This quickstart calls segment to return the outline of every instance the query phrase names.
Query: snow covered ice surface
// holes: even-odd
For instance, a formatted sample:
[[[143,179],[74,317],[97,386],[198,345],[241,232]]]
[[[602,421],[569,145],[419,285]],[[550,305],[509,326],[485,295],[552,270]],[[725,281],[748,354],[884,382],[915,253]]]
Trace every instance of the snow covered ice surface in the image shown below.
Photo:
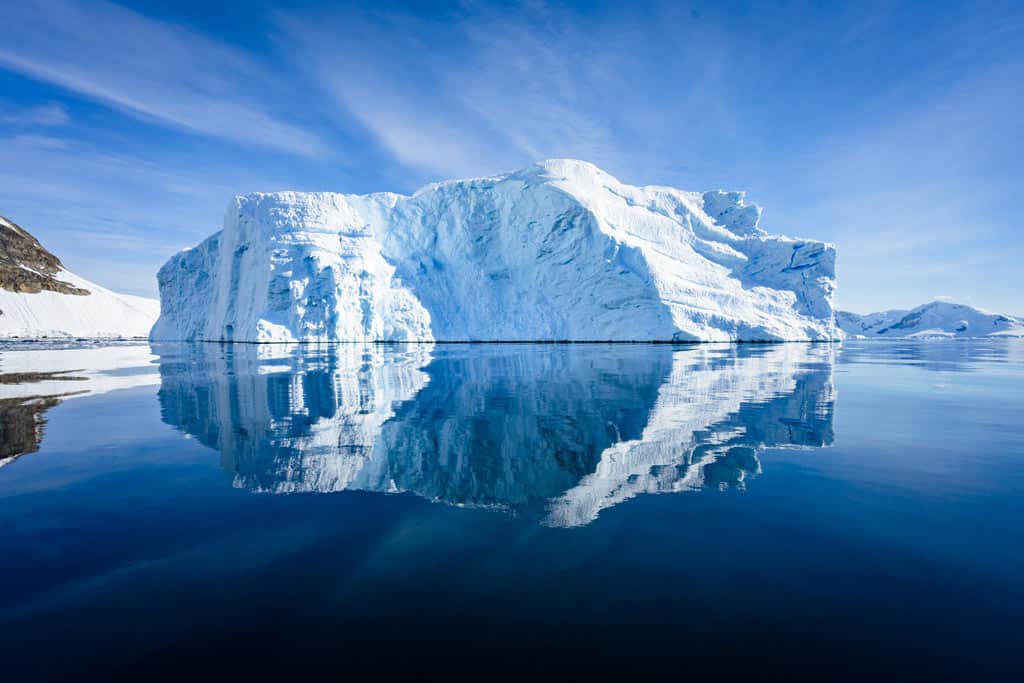
[[[1024,337],[1024,320],[1013,316],[994,313],[966,305],[940,301],[935,301],[910,310],[893,310],[863,315],[838,310],[836,317],[837,325],[845,335],[856,338],[892,338],[897,337],[927,339],[945,338],[998,337],[1015,338]]]
[[[329,193],[259,193],[235,198],[227,209],[223,229],[195,247],[173,256],[158,274],[163,312],[150,337],[155,340],[306,341],[647,341],[830,340],[837,335],[833,320],[834,246],[820,242],[767,235],[757,226],[761,210],[745,203],[741,193],[693,193],[670,188],[628,186],[587,162],[553,159],[504,176],[430,184],[411,196],[383,193],[358,196]]]

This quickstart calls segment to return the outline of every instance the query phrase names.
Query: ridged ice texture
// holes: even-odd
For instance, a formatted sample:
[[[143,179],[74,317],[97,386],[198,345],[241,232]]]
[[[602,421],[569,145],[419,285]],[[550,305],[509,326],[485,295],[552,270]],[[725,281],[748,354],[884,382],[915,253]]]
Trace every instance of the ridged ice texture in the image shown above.
[[[501,177],[447,182],[427,186],[410,197],[392,194],[276,193],[239,196],[228,207],[223,230],[196,247],[174,256],[158,273],[163,312],[151,335],[156,340],[308,341],[482,341],[564,340],[655,341],[824,340],[833,338],[834,247],[820,242],[769,236],[757,227],[760,209],[744,203],[742,193],[692,193],[664,187],[629,187],[585,161],[553,160]]]

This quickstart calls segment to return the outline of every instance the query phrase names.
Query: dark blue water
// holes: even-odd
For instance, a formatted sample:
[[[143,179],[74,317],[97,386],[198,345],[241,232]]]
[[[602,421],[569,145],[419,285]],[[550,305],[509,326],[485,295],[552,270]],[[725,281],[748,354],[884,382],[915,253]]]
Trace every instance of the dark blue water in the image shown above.
[[[911,342],[828,345],[449,345],[309,347],[224,345],[5,350],[0,355],[0,660],[12,680],[186,673],[342,672],[355,657],[375,657],[382,670],[425,669],[424,657],[484,654],[574,657],[584,669],[599,655],[686,657],[685,669],[937,675],[954,678],[1012,677],[1019,668],[1024,591],[1024,344],[1012,342]]]

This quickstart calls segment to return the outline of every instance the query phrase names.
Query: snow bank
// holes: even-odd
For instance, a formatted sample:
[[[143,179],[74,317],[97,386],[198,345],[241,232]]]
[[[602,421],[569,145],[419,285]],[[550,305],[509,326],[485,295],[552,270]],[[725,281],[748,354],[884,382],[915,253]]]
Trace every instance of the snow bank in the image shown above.
[[[691,193],[670,188],[628,186],[586,162],[554,159],[501,177],[434,183],[407,197],[388,193],[359,196],[328,193],[251,194],[231,201],[221,230],[196,247],[172,257],[159,273],[162,313],[150,337],[155,340],[310,341],[443,341],[602,340],[631,341],[829,340],[837,336],[833,323],[834,247],[820,242],[769,236],[757,227],[759,208],[744,203],[742,193]]]
[[[88,295],[73,295],[50,291],[29,293],[0,290],[0,338],[80,337],[85,338],[145,338],[159,315],[159,301],[136,296],[117,294],[63,269],[58,275],[59,279],[74,286],[89,291]]]

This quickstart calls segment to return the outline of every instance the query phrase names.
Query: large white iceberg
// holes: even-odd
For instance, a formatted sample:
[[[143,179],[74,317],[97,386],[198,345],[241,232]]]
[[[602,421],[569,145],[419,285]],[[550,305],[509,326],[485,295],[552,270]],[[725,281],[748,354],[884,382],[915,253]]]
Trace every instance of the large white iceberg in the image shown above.
[[[587,162],[553,159],[504,176],[432,184],[409,196],[387,193],[360,195],[285,192],[237,197],[229,205],[222,230],[195,247],[173,256],[159,272],[162,314],[151,334],[153,340],[304,341],[521,341],[526,340],[629,341],[829,340],[836,337],[832,304],[835,247],[818,241],[769,236],[757,227],[761,210],[744,202],[742,193],[693,193],[666,187],[636,187],[624,184]]]

